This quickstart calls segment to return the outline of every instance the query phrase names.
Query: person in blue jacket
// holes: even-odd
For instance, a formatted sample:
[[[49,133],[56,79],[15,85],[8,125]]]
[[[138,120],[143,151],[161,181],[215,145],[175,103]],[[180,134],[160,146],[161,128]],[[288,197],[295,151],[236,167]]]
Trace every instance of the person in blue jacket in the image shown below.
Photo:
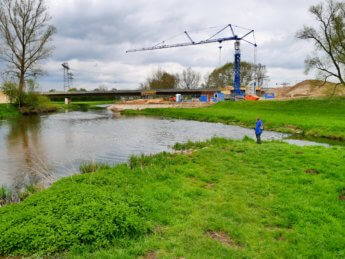
[[[261,144],[261,135],[263,131],[263,123],[261,119],[259,118],[257,118],[255,129],[255,132],[257,140],[257,144]]]

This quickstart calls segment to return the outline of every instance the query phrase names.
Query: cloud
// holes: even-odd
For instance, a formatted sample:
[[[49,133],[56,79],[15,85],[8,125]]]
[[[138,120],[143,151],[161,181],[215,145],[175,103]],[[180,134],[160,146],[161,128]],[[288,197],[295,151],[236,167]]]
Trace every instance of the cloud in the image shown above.
[[[61,62],[69,62],[75,76],[75,86],[91,89],[103,84],[110,88],[127,89],[136,88],[153,69],[163,68],[173,72],[178,72],[189,66],[205,74],[219,65],[219,53],[218,44],[171,49],[147,52],[125,53],[127,49],[152,46],[175,35],[180,35],[166,42],[169,43],[189,41],[187,37],[182,32],[186,29],[190,30],[193,38],[198,39],[211,35],[215,28],[202,31],[197,30],[232,23],[248,28],[255,29],[258,46],[258,61],[266,65],[273,81],[285,81],[293,83],[306,77],[303,73],[304,69],[304,57],[313,50],[311,44],[295,39],[294,34],[305,24],[314,23],[308,13],[308,8],[316,2],[312,0],[299,1],[295,0],[274,1],[270,0],[248,0],[236,1],[220,0],[208,1],[174,0],[159,1],[155,0],[118,1],[102,0],[48,0],[49,10],[53,18],[52,23],[56,26],[58,31],[54,39],[55,51],[53,56],[43,64],[47,71],[47,75],[41,79],[41,85],[46,90],[51,88],[62,89],[62,77]],[[233,42],[223,42],[222,62],[233,61]],[[254,55],[253,48],[247,44],[242,44],[242,59],[252,63]],[[230,30],[226,30],[225,34],[230,35]],[[244,32],[236,28],[239,33]]]

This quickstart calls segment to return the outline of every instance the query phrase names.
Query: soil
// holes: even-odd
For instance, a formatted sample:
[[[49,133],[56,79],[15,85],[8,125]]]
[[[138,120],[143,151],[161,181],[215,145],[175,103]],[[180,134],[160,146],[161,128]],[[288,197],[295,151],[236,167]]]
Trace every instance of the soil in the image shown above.
[[[213,105],[213,103],[191,102],[186,102],[178,103],[174,102],[166,101],[162,99],[150,99],[146,100],[142,99],[141,99],[136,100],[123,102],[119,104],[115,104],[109,107],[108,109],[114,112],[120,112],[126,110],[141,110],[151,108],[149,109],[162,108],[195,108],[206,107],[212,105]]]
[[[315,169],[307,169],[305,172],[305,173],[315,175],[319,174],[319,172]]]
[[[267,92],[275,93],[276,98],[281,99],[293,98],[310,97],[323,97],[335,95],[336,96],[345,96],[345,87],[341,86],[342,85],[337,86],[333,83],[328,82],[324,84],[324,82],[317,80],[306,80],[299,83],[294,86],[277,88],[273,89]]]
[[[342,191],[339,196],[339,200],[345,201],[345,189],[343,190]]]
[[[228,245],[235,248],[241,248],[239,244],[238,244],[231,238],[226,233],[222,232],[213,231],[209,231],[208,230],[207,235],[213,239],[218,241],[226,245]]]
[[[156,252],[151,251],[147,253],[143,258],[148,259],[156,259],[157,257],[155,253]]]

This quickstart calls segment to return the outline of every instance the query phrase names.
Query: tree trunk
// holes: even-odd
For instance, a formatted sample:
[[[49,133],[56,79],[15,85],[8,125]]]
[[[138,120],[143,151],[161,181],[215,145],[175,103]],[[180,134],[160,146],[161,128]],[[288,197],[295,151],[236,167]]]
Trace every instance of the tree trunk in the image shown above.
[[[18,104],[20,108],[22,106],[23,96],[25,84],[24,74],[25,74],[22,70],[20,73],[18,91]]]

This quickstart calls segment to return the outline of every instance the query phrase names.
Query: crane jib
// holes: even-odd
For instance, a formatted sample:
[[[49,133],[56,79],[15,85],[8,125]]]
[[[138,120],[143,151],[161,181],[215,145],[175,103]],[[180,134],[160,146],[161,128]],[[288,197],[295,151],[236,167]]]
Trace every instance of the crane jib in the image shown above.
[[[234,85],[235,95],[242,95],[241,88],[241,59],[240,42],[243,41],[254,46],[256,51],[257,45],[255,41],[255,35],[254,30],[250,30],[241,37],[235,34],[234,29],[234,25],[229,24],[223,28],[215,34],[209,38],[195,43],[190,34],[186,31],[184,32],[190,41],[188,42],[168,45],[162,43],[163,45],[159,44],[152,47],[135,49],[127,50],[126,53],[144,51],[157,50],[161,49],[183,47],[192,46],[205,44],[216,43],[221,43],[227,41],[235,41],[235,45],[234,68]],[[218,38],[214,38],[215,36],[224,31],[228,26],[231,31],[233,36],[229,37]],[[251,33],[254,39],[254,43],[244,38],[250,35]],[[254,58],[254,63],[256,62],[256,58]],[[235,26],[239,28],[241,27]],[[244,29],[246,28],[241,28]]]
[[[239,40],[243,40],[237,36],[231,36],[233,37],[228,37],[215,39],[205,40],[197,42],[190,42],[175,44],[167,45],[163,45],[145,48],[143,48],[127,50],[126,53],[142,51],[156,50],[169,48],[173,48],[190,46],[206,44],[215,43],[221,43],[225,41]]]

